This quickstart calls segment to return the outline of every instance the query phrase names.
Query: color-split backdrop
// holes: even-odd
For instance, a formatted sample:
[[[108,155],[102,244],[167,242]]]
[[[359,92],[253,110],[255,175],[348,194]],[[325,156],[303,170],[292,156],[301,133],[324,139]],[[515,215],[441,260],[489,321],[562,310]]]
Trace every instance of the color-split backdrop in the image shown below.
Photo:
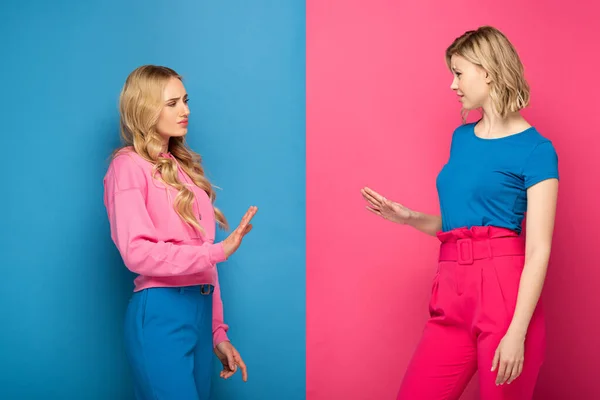
[[[447,159],[452,130],[460,123],[459,105],[450,89],[451,76],[444,63],[444,49],[462,32],[489,23],[505,32],[520,52],[532,90],[532,103],[524,115],[557,146],[561,179],[554,246],[543,299],[548,319],[548,358],[540,376],[535,400],[592,399],[600,396],[594,365],[600,357],[600,326],[594,318],[600,305],[600,241],[596,233],[600,220],[595,194],[600,191],[600,117],[596,74],[599,12],[597,4],[509,0],[489,5],[471,0],[414,2],[339,0],[255,0],[251,2],[72,1],[10,0],[1,3],[2,138],[4,142],[2,208],[0,303],[0,399],[132,399],[130,373],[123,352],[122,321],[134,278],[124,267],[110,237],[102,197],[102,180],[110,153],[118,144],[117,95],[128,73],[141,64],[164,64],[181,73],[190,96],[191,113],[188,142],[202,156],[205,170],[217,189],[217,202],[234,227],[250,204],[259,206],[253,229],[232,259],[218,267],[230,336],[249,366],[249,382],[219,380],[216,358],[213,399],[360,400],[393,399],[425,321],[438,247],[436,239],[382,220],[365,210],[360,188],[367,185],[410,207],[430,213],[439,212],[434,178]],[[478,400],[476,376],[461,400]]]

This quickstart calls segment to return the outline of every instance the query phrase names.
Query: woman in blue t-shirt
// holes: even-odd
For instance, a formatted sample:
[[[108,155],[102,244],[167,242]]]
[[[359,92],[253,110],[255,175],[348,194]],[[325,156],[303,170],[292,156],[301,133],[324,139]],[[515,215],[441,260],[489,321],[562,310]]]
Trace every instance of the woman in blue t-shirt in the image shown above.
[[[446,52],[446,61],[454,77],[451,85],[463,107],[463,124],[454,131],[448,161],[437,177],[441,216],[420,213],[388,199],[368,188],[362,190],[370,211],[390,221],[411,226],[424,233],[438,237],[441,242],[438,267],[429,304],[430,316],[402,383],[397,399],[458,399],[475,372],[479,372],[481,400],[504,399],[531,399],[545,352],[545,329],[543,312],[538,302],[546,274],[554,226],[559,177],[557,155],[551,141],[544,137],[519,114],[529,104],[529,89],[519,57],[509,40],[497,29],[487,26],[465,33],[454,41]],[[483,117],[475,123],[465,123],[466,112],[481,108]],[[527,215],[526,239],[521,233],[525,211]]]

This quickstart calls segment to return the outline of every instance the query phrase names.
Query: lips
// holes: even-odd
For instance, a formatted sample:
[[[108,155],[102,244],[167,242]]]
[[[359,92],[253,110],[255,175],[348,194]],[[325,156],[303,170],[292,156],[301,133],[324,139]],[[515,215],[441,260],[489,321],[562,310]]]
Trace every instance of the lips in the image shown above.
[[[188,119],[184,119],[186,120],[183,120],[179,122],[178,123],[178,124],[186,126],[188,125]]]

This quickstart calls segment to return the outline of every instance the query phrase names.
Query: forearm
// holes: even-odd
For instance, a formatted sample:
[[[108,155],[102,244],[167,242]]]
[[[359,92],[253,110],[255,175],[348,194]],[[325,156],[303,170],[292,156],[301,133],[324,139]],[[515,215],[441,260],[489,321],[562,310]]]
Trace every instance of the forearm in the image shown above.
[[[180,276],[193,274],[214,269],[216,264],[227,259],[222,243],[213,243],[207,242],[201,245],[177,244],[161,240],[146,209],[144,197],[140,189],[131,189],[115,193],[108,207],[108,213],[112,238],[121,255],[126,267],[134,273],[147,276]]]
[[[219,278],[217,273],[215,278],[212,307],[212,321],[213,343],[213,347],[216,347],[221,342],[229,340],[227,334],[229,327],[224,321],[224,314]]]
[[[437,232],[441,231],[442,227],[442,221],[440,216],[427,214],[415,211],[411,211],[407,224],[422,232],[435,237]]]
[[[550,250],[545,251],[538,251],[534,253],[526,259],[524,268],[521,276],[516,306],[508,332],[521,336],[525,338],[529,325],[531,319],[540,297],[546,276]]]

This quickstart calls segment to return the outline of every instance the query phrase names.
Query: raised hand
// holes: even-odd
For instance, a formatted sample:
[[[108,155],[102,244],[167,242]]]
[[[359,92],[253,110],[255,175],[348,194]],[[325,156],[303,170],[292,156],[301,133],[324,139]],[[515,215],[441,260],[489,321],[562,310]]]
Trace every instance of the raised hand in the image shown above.
[[[361,193],[366,201],[368,202],[366,209],[387,220],[401,224],[406,224],[412,215],[412,211],[406,207],[400,204],[387,199],[383,196],[366,186],[365,188],[361,189]]]
[[[239,247],[241,243],[244,236],[251,231],[252,227],[250,223],[251,219],[253,218],[257,211],[257,207],[251,206],[245,214],[237,228],[222,242],[226,256],[227,257],[231,256]]]

